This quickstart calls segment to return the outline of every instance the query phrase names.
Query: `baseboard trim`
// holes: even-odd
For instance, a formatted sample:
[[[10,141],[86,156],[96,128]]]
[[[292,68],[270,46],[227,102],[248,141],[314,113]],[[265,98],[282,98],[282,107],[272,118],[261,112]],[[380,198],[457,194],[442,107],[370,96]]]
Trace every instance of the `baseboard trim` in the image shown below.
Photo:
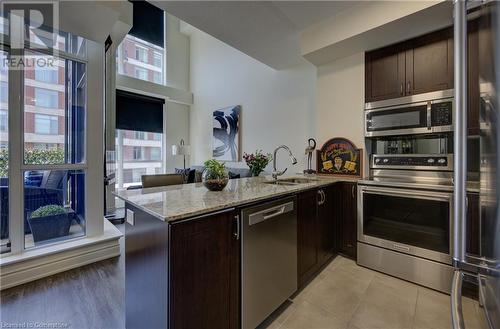
[[[117,230],[118,234],[111,238],[108,236],[102,240],[96,239],[91,243],[83,245],[79,247],[39,256],[25,259],[25,260],[2,264],[0,268],[0,290],[2,290],[65,271],[102,260],[115,257],[120,255],[120,247],[119,240],[121,233]]]

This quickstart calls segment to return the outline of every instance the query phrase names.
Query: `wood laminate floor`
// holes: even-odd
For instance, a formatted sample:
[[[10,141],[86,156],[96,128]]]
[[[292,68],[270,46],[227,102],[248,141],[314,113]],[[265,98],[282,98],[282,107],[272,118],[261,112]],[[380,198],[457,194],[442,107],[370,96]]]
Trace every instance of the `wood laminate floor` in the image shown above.
[[[57,328],[88,329],[104,329],[125,328],[124,271],[123,238],[121,238],[120,245],[122,256],[88,265],[5,290],[0,292],[0,328],[12,328],[16,325],[25,325],[18,328],[30,328],[30,324],[43,328],[44,324],[53,325]],[[124,226],[119,224],[118,228],[123,232]]]

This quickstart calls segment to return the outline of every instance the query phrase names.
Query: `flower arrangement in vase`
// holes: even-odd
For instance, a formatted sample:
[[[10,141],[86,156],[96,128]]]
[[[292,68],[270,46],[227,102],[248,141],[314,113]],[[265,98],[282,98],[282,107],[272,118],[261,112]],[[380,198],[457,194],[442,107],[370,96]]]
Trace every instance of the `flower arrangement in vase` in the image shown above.
[[[249,168],[252,175],[252,176],[256,177],[260,175],[260,173],[264,171],[265,167],[269,164],[272,159],[272,155],[269,153],[265,154],[260,150],[256,150],[255,153],[248,154],[245,152],[243,156],[243,158]]]

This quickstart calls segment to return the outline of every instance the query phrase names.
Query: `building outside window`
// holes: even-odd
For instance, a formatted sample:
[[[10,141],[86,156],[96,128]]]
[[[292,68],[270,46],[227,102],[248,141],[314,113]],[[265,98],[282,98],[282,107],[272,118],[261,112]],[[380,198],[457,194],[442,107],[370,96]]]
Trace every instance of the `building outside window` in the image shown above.
[[[148,50],[147,48],[136,45],[136,52],[135,50],[136,58],[137,60],[142,62],[144,63],[148,63]]]
[[[4,80],[2,77],[2,80],[0,83],[0,103],[7,103],[8,101],[8,93],[7,95],[8,89],[7,83],[6,81],[2,81]]]
[[[59,132],[58,116],[43,115],[39,114],[35,114],[35,133],[38,134],[53,135],[57,135]]]
[[[137,68],[136,66],[135,71],[135,77],[142,80],[148,80],[148,72],[147,70],[142,68]]]
[[[58,96],[58,91],[39,88],[35,88],[35,102],[36,106],[38,106],[48,108],[59,108],[58,100],[59,94]]]

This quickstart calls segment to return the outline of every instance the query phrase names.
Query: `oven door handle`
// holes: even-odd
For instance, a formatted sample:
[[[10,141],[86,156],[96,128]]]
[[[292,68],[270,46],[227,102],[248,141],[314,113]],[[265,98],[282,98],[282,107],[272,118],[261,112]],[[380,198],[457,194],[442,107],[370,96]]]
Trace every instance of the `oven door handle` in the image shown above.
[[[453,196],[451,193],[429,192],[424,192],[409,190],[402,189],[394,190],[395,189],[378,188],[362,187],[361,190],[362,194],[371,194],[384,195],[398,197],[402,197],[418,199],[424,199],[434,201],[442,201],[451,202]]]

